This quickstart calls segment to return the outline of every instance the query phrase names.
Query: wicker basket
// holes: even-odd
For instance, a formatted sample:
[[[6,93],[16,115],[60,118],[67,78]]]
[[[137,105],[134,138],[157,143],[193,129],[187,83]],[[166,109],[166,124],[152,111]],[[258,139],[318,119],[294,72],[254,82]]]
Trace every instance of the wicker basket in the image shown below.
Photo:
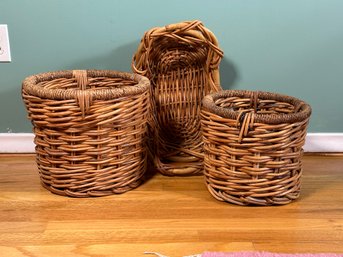
[[[79,70],[75,71],[60,71],[40,74],[28,77],[23,81],[22,96],[27,108],[29,117],[34,127],[36,150],[36,159],[42,184],[46,188],[56,194],[75,197],[102,196],[118,193],[122,193],[138,186],[146,170],[147,150],[146,141],[147,125],[147,117],[150,105],[150,83],[148,79],[139,75],[113,71],[87,70],[89,71]]]
[[[273,93],[261,92],[228,90],[206,96],[203,101],[201,116],[202,129],[204,141],[204,161],[206,182],[209,191],[216,199],[240,205],[277,205],[286,204],[299,197],[302,172],[302,148],[305,139],[307,127],[311,113],[311,107],[303,101],[292,97]]]
[[[148,77],[151,81],[153,89],[152,101],[154,110],[153,139],[152,151],[156,168],[164,175],[194,175],[203,173],[203,163],[202,140],[200,132],[200,108],[203,97],[211,92],[221,91],[218,68],[223,52],[219,49],[217,40],[211,31],[204,27],[200,21],[189,21],[151,29],[146,32],[133,58],[132,67],[134,72]]]

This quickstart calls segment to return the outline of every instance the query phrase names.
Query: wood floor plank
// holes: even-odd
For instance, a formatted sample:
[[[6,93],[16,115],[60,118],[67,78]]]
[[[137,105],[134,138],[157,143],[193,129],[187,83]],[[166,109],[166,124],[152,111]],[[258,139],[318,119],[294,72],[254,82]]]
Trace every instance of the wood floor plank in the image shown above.
[[[209,251],[233,251],[252,250],[295,253],[300,252],[343,252],[343,155],[329,156],[305,155],[301,199],[285,206],[257,207],[242,207],[217,201],[207,192],[203,177],[166,177],[157,174],[136,189],[124,194],[98,198],[75,199],[52,194],[40,185],[34,155],[0,155],[0,256],[40,256],[131,256],[144,256],[143,251],[156,251],[172,257],[188,255]]]

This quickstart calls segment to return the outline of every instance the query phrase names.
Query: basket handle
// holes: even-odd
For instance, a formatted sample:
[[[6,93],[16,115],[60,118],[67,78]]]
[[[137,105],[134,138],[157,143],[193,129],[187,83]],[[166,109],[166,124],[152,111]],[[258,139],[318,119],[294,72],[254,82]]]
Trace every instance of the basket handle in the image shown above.
[[[253,109],[255,114],[256,113],[257,113],[258,102],[259,98],[259,91],[252,91],[251,94],[251,106]]]
[[[255,116],[254,118],[255,113],[253,111],[249,110],[242,110],[238,115],[237,119],[236,120],[236,126],[239,130],[238,142],[241,143],[244,137],[246,137],[248,134],[249,130],[253,128],[254,124]]]
[[[238,115],[236,121],[236,127],[240,129],[239,133],[238,142],[241,143],[243,139],[243,137],[247,136],[248,133],[250,129],[252,129],[254,125],[255,115],[257,113],[259,96],[259,91],[252,91],[251,94],[250,103],[252,110],[251,109],[241,110]]]
[[[87,72],[86,70],[73,70],[73,72],[72,73],[77,82],[77,84],[80,90],[77,91],[76,98],[77,101],[81,110],[82,116],[82,118],[84,118],[90,107],[92,102],[92,94],[88,91],[86,90],[89,83],[88,79]]]

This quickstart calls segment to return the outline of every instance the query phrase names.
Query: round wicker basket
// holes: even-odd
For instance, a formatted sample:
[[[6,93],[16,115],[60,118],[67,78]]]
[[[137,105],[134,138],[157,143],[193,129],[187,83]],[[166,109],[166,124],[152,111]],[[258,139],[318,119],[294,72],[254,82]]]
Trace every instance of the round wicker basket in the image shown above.
[[[148,112],[150,107],[150,83],[148,79],[140,75],[104,70],[76,70],[74,71],[59,71],[34,75],[27,78],[23,81],[22,96],[28,112],[28,116],[34,127],[36,150],[36,158],[41,182],[45,188],[56,194],[77,197],[102,196],[117,193],[122,193],[138,186],[142,180],[147,164],[147,150],[146,141]]]
[[[311,112],[311,107],[303,101],[293,97],[273,93],[250,91],[228,90],[206,96],[203,100],[203,105],[201,115],[202,128],[204,143],[204,165],[206,181],[209,192],[218,200],[241,205],[274,205],[287,204],[299,197],[302,172],[302,149]]]
[[[218,69],[223,53],[219,48],[217,40],[213,33],[209,30],[199,21],[188,21],[160,27],[153,28],[145,33],[133,58],[132,67],[134,72],[148,77],[151,81],[153,90],[152,99],[154,122],[152,122],[152,138],[151,151],[157,170],[166,175],[194,175],[203,173],[203,163],[202,140],[200,132],[200,108],[203,97],[209,93],[221,90]]]

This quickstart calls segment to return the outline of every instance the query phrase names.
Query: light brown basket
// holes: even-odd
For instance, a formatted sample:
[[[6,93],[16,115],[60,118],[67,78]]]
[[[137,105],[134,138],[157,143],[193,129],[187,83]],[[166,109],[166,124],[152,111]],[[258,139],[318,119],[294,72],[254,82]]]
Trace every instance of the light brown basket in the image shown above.
[[[146,126],[150,103],[150,83],[148,79],[139,75],[112,71],[98,70],[58,71],[30,76],[23,81],[22,96],[27,108],[28,116],[34,127],[36,150],[36,159],[42,184],[46,188],[52,192],[57,194],[75,197],[102,196],[117,193],[122,193],[138,186],[142,180],[147,165]]]
[[[311,112],[311,108],[307,103],[293,97],[273,93],[249,91],[229,90],[206,96],[203,101],[201,117],[205,156],[204,161],[206,182],[209,192],[218,200],[241,205],[277,205],[286,204],[299,197],[302,172],[302,149]]]
[[[186,175],[203,174],[203,163],[202,140],[200,132],[200,110],[202,98],[209,93],[221,90],[218,67],[224,53],[219,49],[217,40],[213,33],[206,28],[200,21],[188,21],[161,27],[153,28],[145,33],[133,58],[132,67],[134,72],[148,77],[151,81],[153,89],[152,97],[154,121],[152,125],[153,133],[152,137],[153,141],[152,151],[155,165],[162,174],[169,175]]]

